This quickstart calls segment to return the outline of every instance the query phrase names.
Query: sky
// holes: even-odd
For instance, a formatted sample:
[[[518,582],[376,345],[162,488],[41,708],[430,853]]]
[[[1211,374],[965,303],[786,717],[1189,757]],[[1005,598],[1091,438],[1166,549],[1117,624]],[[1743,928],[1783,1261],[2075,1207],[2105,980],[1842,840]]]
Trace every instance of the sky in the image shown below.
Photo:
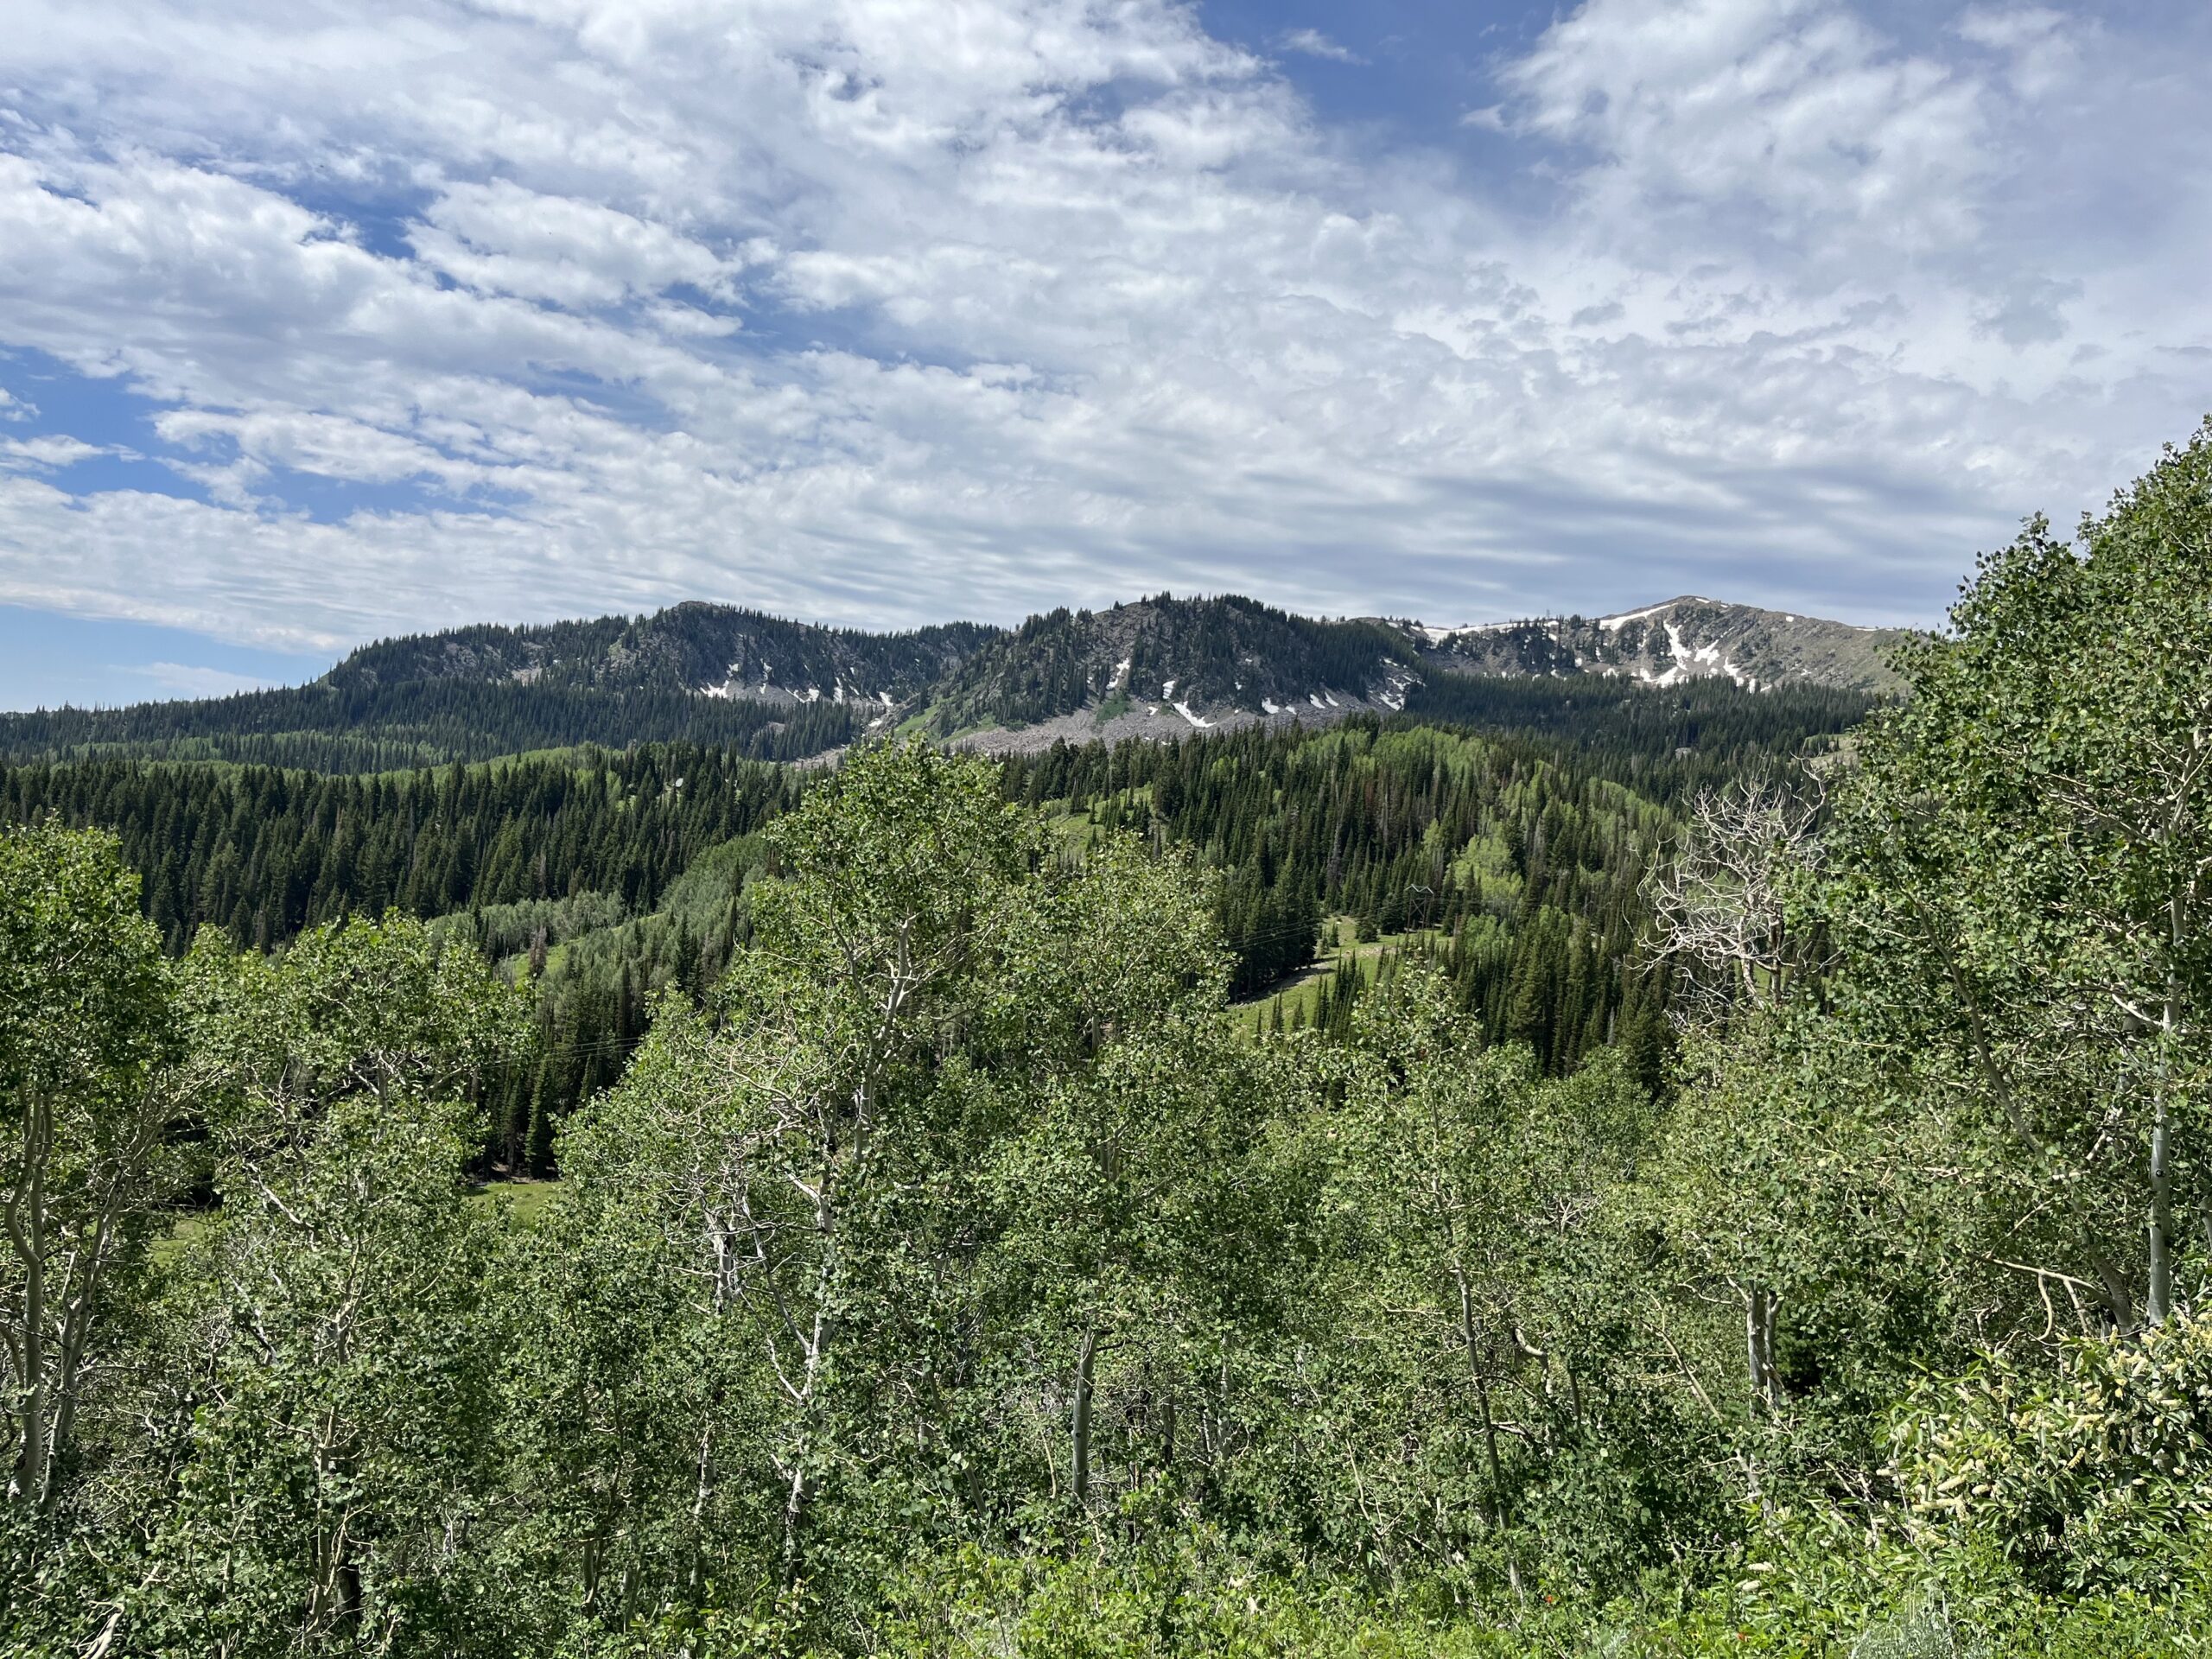
[[[1870,623],[1936,624],[1975,558],[2038,511],[2069,526],[2212,410],[2211,10],[2192,0],[2071,5],[1855,0],[1599,0],[1540,8],[1484,0],[12,0],[0,41],[0,709],[192,695],[307,678],[365,639],[466,623],[639,612],[696,597],[838,624],[893,627],[1175,593],[1243,592],[1306,613],[1414,615],[1440,624],[1625,609],[1686,592]]]

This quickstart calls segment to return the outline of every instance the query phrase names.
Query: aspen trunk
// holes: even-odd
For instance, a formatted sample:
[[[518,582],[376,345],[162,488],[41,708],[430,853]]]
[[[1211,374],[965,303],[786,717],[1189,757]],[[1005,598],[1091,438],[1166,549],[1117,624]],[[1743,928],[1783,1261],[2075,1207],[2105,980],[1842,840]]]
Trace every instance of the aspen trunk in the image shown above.
[[[1071,1484],[1075,1500],[1079,1508],[1087,1503],[1090,1482],[1090,1442],[1092,1411],[1093,1373],[1097,1338],[1095,1328],[1085,1329],[1078,1351],[1073,1409]]]
[[[2171,1244],[2172,1232],[2169,1082],[2170,1055],[2166,1051],[2177,1023],[2178,996],[2170,985],[2154,1102],[2154,1116],[2150,1147],[2151,1200],[2145,1323],[2152,1326],[2163,1325],[2171,1311]]]
[[[41,1507],[48,1491],[48,1465],[50,1452],[44,1338],[47,1311],[44,1172],[51,1138],[50,1106],[35,1094],[27,1104],[17,1181],[8,1208],[9,1232],[23,1272],[21,1379],[24,1392],[17,1409],[20,1424],[16,1460],[10,1479],[10,1497]]]
[[[1479,1350],[1473,1323],[1471,1287],[1463,1272],[1455,1274],[1459,1299],[1463,1337],[1471,1377],[1476,1390],[1484,1433],[1486,1465],[1491,1492],[1491,1522],[1503,1532],[1509,1517],[1496,1421],[1487,1381],[1480,1363]],[[1508,1549],[1507,1567],[1509,1583],[1517,1595],[1522,1588],[1517,1561]]]
[[[1765,1287],[1755,1283],[1745,1290],[1747,1374],[1751,1397],[1755,1408],[1763,1408],[1770,1417],[1779,1412],[1778,1380],[1773,1354],[1773,1336],[1777,1300]]]

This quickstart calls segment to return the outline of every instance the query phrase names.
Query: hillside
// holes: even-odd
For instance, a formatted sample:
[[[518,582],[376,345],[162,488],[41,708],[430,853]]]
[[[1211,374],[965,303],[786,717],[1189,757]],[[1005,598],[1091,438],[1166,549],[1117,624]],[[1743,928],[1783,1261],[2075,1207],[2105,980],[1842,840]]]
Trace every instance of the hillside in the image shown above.
[[[981,747],[1033,748],[1056,740],[1181,737],[1200,730],[1301,716],[1325,723],[1354,711],[1398,709],[1414,676],[1411,645],[1385,625],[1365,621],[1325,621],[1295,616],[1243,597],[1179,599],[1164,594],[1099,612],[1058,610],[1033,619],[980,651],[936,690],[929,714],[930,728],[942,735],[970,733]],[[1003,734],[1019,730],[1028,741],[1010,745]]]
[[[690,601],[635,620],[618,616],[534,626],[479,626],[379,642],[353,652],[325,678],[340,690],[442,680],[520,683],[610,690],[687,691],[778,702],[855,702],[889,706],[918,696],[1001,632],[987,625],[957,621],[894,634],[826,627],[772,617],[748,609]]]
[[[716,699],[685,690],[613,690],[453,677],[345,686],[321,682],[216,698],[145,703],[119,709],[61,709],[0,716],[0,760],[17,761],[107,756],[297,767],[327,772],[377,772],[589,744],[616,747],[650,742],[687,742],[722,747],[747,759],[798,762],[830,751],[864,734],[873,715],[858,704]]]
[[[1251,727],[1330,726],[1352,715],[1411,713],[1491,725],[1521,725],[1512,686],[1599,676],[1662,689],[1710,681],[1751,691],[1890,695],[1899,688],[1885,655],[1905,634],[1687,597],[1599,620],[1573,617],[1452,630],[1407,620],[1306,619],[1237,595],[1180,599],[1166,594],[1098,611],[1054,609],[1008,631],[963,621],[884,634],[794,622],[736,607],[688,602],[651,614],[524,626],[482,626],[382,641],[357,650],[311,684],[194,701],[0,716],[0,758],[22,760],[113,754],[365,772],[474,760],[552,747],[671,742],[720,745],[749,759],[798,761],[830,754],[867,735],[900,728],[996,753],[1040,753],[1059,741],[1167,741]],[[1541,711],[1544,726],[1574,718],[1571,699]]]
[[[575,745],[686,742],[723,747],[750,759],[796,762],[836,750],[886,721],[1000,631],[984,625],[959,622],[890,635],[818,626],[695,601],[635,619],[616,616],[528,627],[486,625],[378,642],[354,652],[315,683],[228,696],[90,710],[71,709],[0,716],[0,757],[16,760],[109,753],[363,772],[488,759],[501,754]]]
[[[1888,653],[1910,636],[1908,630],[1872,628],[1686,595],[1640,609],[1595,619],[1575,615],[1450,629],[1409,622],[1398,625],[1417,648],[1422,665],[1433,671],[1489,676],[1616,675],[1662,686],[1699,677],[1726,677],[1751,690],[1797,683],[1887,695],[1902,690],[1902,682],[1889,665]]]

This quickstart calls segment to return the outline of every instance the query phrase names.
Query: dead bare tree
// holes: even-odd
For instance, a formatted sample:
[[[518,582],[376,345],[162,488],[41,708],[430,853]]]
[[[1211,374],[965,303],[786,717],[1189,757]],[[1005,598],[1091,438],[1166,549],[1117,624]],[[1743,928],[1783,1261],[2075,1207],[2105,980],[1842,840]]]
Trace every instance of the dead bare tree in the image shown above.
[[[1767,785],[1738,785],[1698,797],[1677,858],[1655,881],[1653,900],[1659,947],[1680,976],[1677,1017],[1687,1024],[1719,1025],[1744,1010],[1783,1004],[1796,993],[1800,977],[1820,964],[1790,924],[1791,886],[1820,864],[1815,829],[1820,803]],[[1775,1326],[1780,1297],[1770,1285],[1748,1276],[1730,1281],[1744,1305],[1747,1379],[1754,1408],[1770,1418],[1781,1410],[1781,1386],[1775,1356]]]
[[[1772,786],[1739,785],[1698,797],[1675,861],[1654,881],[1653,901],[1660,951],[1676,969],[1685,994],[1676,1004],[1683,1019],[1712,1021],[1745,1006],[1787,1001],[1811,962],[1805,941],[1790,928],[1788,898],[1792,881],[1819,866],[1820,848],[1814,830],[1820,804]]]

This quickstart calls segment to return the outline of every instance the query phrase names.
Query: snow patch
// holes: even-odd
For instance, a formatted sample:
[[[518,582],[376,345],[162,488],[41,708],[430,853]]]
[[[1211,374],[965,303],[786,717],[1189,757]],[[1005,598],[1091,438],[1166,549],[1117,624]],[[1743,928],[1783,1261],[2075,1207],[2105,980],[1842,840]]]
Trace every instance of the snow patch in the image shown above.
[[[1263,696],[1261,701],[1263,712],[1271,716],[1280,715],[1285,712],[1284,709],[1268,698]]]
[[[1317,693],[1308,692],[1307,700],[1312,706],[1316,709],[1322,709],[1327,706],[1324,702],[1321,696]]]
[[[1613,632],[1630,622],[1643,620],[1667,609],[1671,601],[1639,610],[1599,619],[1598,625],[1604,631]]]
[[[1132,667],[1133,658],[1125,657],[1115,666],[1109,689],[1116,691],[1125,690]]]
[[[1173,705],[1177,712],[1194,727],[1201,729],[1211,728],[1216,722],[1198,715],[1191,709],[1186,702],[1177,701]],[[1167,683],[1172,687],[1173,681]]]

